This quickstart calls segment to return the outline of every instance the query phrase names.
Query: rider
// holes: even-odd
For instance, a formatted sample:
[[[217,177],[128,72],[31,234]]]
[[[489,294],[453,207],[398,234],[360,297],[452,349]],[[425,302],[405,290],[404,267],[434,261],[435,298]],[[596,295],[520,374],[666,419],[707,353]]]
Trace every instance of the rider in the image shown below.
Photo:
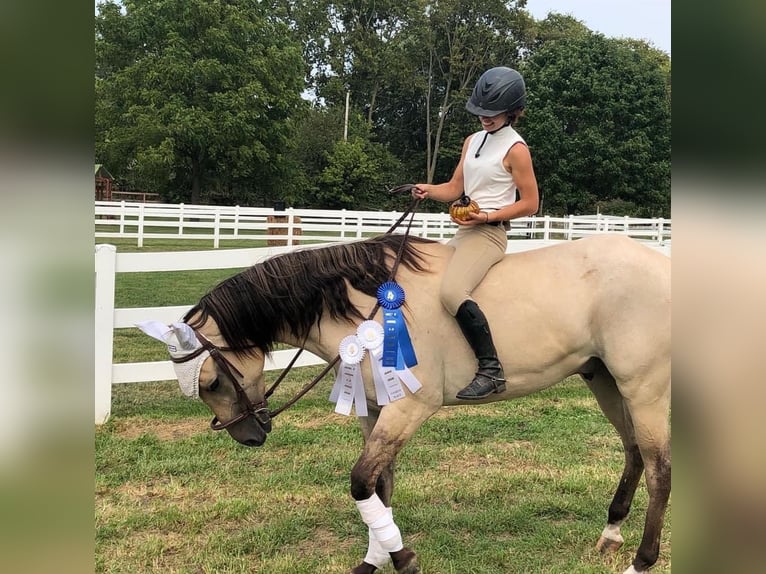
[[[465,138],[460,160],[450,180],[441,184],[417,183],[411,192],[413,196],[422,199],[427,197],[444,202],[451,202],[466,194],[478,204],[480,212],[469,214],[465,221],[451,219],[460,226],[450,243],[456,250],[447,266],[441,285],[440,299],[447,311],[454,316],[478,360],[478,369],[471,383],[456,394],[458,399],[475,400],[506,390],[503,368],[499,361],[485,315],[470,295],[490,268],[504,256],[507,244],[507,232],[510,228],[509,220],[534,214],[539,207],[539,193],[530,153],[526,143],[514,128],[524,109],[526,92],[523,78],[516,70],[506,67],[495,67],[486,71],[478,80],[466,105],[468,112],[479,117],[483,129]]]

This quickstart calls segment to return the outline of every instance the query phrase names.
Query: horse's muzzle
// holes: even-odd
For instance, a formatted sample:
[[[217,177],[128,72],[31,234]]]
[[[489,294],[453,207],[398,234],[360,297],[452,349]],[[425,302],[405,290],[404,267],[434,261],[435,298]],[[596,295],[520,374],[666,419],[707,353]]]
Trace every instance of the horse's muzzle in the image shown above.
[[[224,426],[225,430],[229,433],[232,438],[241,444],[251,447],[264,445],[267,435],[272,430],[271,416],[267,409],[263,408],[251,413],[232,424],[228,424]]]

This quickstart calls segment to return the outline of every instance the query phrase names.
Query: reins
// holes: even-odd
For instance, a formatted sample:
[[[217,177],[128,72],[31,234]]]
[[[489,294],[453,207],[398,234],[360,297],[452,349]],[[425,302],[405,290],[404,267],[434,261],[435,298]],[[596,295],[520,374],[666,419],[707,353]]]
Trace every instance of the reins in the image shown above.
[[[403,238],[395,257],[388,279],[392,281],[396,276],[406,242],[410,232],[416,209],[421,200],[415,197],[400,217],[383,235],[388,235],[397,229],[408,215],[410,216]],[[328,363],[324,369],[300,390],[294,397],[278,408],[270,412],[270,416],[273,418],[294,404],[322,380],[340,359],[340,355],[336,355],[334,359]],[[305,349],[305,343],[303,344],[264,395],[264,402],[268,399],[282,382],[302,353]],[[409,192],[414,186],[410,184],[405,184],[389,190],[391,194],[396,193]],[[365,319],[371,320],[381,306],[377,301],[372,310]]]

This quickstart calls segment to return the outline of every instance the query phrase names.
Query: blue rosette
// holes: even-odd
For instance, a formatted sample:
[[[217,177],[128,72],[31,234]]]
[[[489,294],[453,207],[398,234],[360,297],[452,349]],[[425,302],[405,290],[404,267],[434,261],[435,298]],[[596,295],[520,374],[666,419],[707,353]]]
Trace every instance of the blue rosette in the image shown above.
[[[400,310],[405,300],[405,292],[397,282],[389,281],[380,285],[377,291],[377,301],[383,309],[383,323],[384,335],[382,365],[388,367],[393,367],[399,370],[417,365],[417,361],[409,333]]]

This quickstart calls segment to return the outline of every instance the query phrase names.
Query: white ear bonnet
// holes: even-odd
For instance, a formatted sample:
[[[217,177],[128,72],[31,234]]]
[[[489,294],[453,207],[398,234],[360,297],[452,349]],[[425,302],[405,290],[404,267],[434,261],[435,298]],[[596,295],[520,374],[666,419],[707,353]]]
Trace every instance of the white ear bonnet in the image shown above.
[[[151,337],[164,342],[167,346],[169,354],[175,359],[181,359],[202,347],[193,329],[187,323],[174,323],[170,326],[158,321],[147,321],[135,324],[138,328]],[[204,362],[210,355],[206,349],[198,356],[188,361],[179,363],[172,363],[182,392],[186,397],[199,398],[199,375]]]

